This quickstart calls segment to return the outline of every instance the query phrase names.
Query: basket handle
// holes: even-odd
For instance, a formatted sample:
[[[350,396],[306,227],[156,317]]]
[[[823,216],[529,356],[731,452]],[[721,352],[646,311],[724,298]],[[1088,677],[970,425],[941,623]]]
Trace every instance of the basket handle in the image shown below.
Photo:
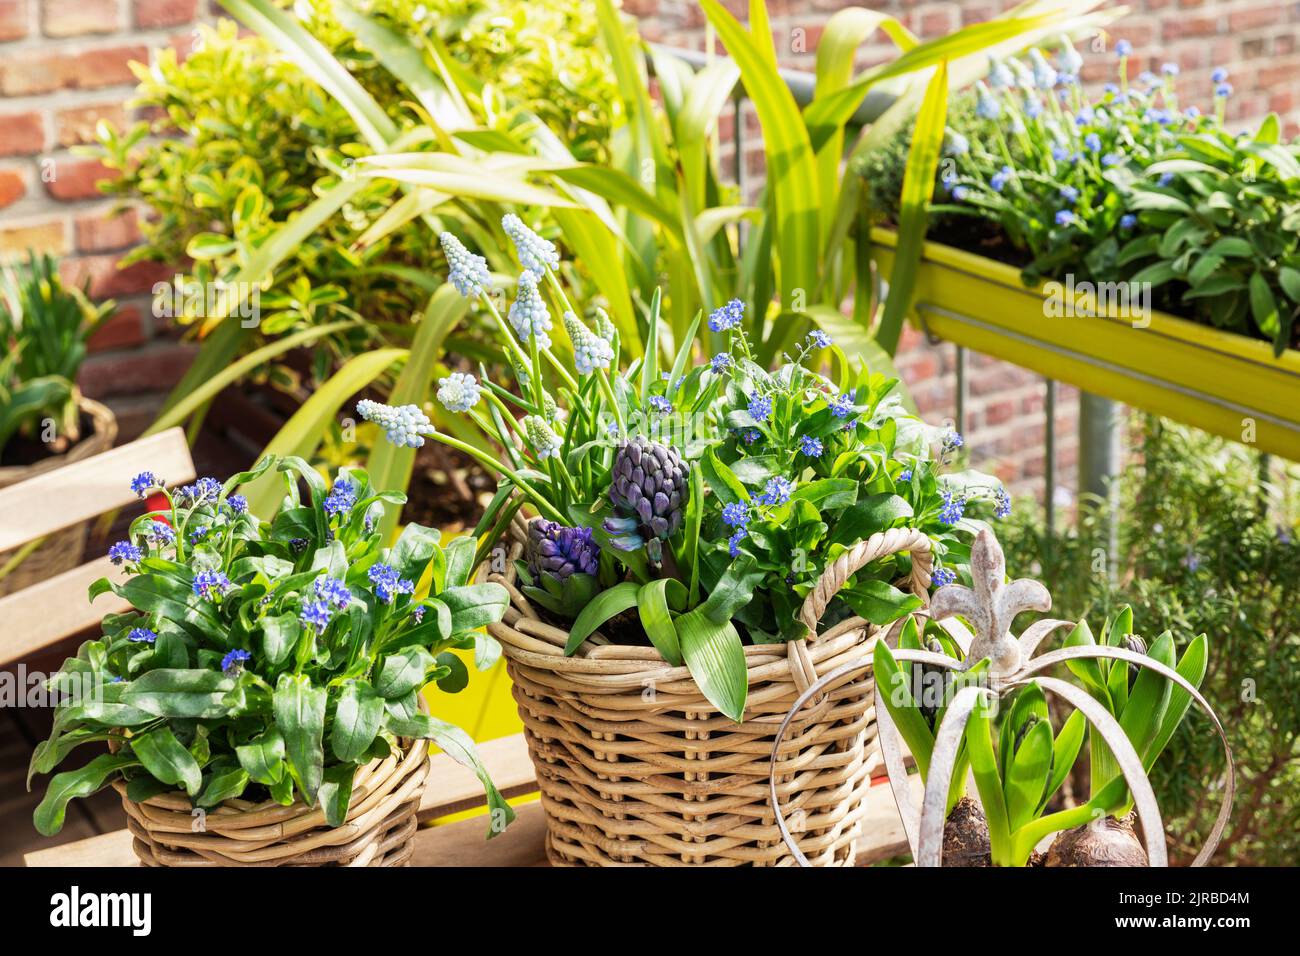
[[[931,541],[924,532],[913,528],[898,528],[876,533],[848,550],[826,568],[817,583],[807,596],[798,617],[807,629],[806,639],[811,644],[818,639],[816,627],[827,606],[852,575],[865,566],[883,557],[906,551],[912,554],[912,569],[908,582],[912,590],[923,602],[927,601],[932,567]]]

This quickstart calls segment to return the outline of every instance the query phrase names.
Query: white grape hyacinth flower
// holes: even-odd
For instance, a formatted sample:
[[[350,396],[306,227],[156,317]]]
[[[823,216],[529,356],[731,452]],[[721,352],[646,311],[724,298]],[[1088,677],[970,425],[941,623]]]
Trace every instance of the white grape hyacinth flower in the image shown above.
[[[424,435],[432,435],[434,431],[431,421],[418,406],[411,404],[397,407],[369,400],[361,400],[356,407],[358,414],[365,420],[380,426],[391,443],[400,447],[420,448],[425,444]]]

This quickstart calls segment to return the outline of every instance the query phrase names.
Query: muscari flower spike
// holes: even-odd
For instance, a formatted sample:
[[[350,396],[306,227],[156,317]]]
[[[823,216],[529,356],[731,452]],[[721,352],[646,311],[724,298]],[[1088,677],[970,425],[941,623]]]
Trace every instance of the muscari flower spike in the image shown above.
[[[481,397],[481,387],[473,374],[454,372],[444,378],[438,380],[437,400],[449,411],[455,413],[464,413],[476,406]]]
[[[610,340],[588,329],[572,311],[565,311],[563,318],[565,329],[573,345],[575,367],[580,374],[590,374],[598,369],[608,369],[614,358],[613,347]]]
[[[945,130],[943,150],[946,156],[959,156],[967,154],[970,148],[968,138],[950,127]]]
[[[543,277],[547,268],[554,270],[558,269],[560,260],[555,245],[527,227],[517,215],[511,213],[502,218],[502,227],[515,246],[518,257],[525,271],[530,272],[538,279]]]
[[[509,308],[508,319],[521,341],[527,343],[531,337],[536,336],[538,348],[548,348],[551,343],[549,332],[552,327],[552,320],[548,309],[540,293],[537,275],[529,271],[523,271],[518,280],[516,298]]]
[[[457,237],[449,232],[445,231],[440,234],[439,239],[448,263],[449,280],[461,295],[468,298],[484,293],[491,281],[486,259],[481,256],[470,253]]]
[[[1057,77],[1057,72],[1047,61],[1039,49],[1030,49],[1029,56],[1032,66],[1035,86],[1041,90],[1049,90],[1056,85]]]
[[[522,421],[523,430],[529,445],[540,460],[544,460],[550,457],[558,455],[561,445],[561,441],[543,417],[535,415],[528,415]]]
[[[989,86],[994,89],[1001,89],[1011,87],[1015,82],[1014,75],[1007,65],[998,58],[993,56],[989,56],[989,69],[986,78]]]
[[[429,418],[414,403],[396,407],[369,400],[361,400],[356,407],[357,412],[364,420],[372,422],[380,426],[391,443],[400,447],[418,448],[424,445],[423,435],[433,434],[434,430]]]
[[[994,120],[1001,114],[1001,105],[982,81],[977,83],[977,98],[976,113],[981,119]]]
[[[1066,73],[1077,76],[1083,67],[1083,59],[1067,36],[1061,35],[1059,39],[1061,44],[1060,61],[1063,68]]]

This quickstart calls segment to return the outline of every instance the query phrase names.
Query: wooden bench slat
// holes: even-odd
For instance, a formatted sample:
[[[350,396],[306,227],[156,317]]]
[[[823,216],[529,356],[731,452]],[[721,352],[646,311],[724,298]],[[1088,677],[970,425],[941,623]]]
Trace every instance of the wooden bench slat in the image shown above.
[[[153,472],[170,485],[191,481],[195,473],[183,430],[177,427],[42,474],[37,477],[0,490],[0,553],[29,542],[135,501],[128,482],[138,473],[147,470]]]
[[[485,839],[485,821],[482,815],[423,829],[417,834],[412,866],[545,866],[544,842],[545,824],[541,803],[533,802],[516,807],[517,819],[503,834],[489,841]],[[889,788],[881,784],[869,790],[863,814],[864,838],[859,841],[857,865],[863,866],[907,852],[906,837]],[[27,866],[136,866],[129,833],[123,830],[26,854]],[[431,757],[433,774],[419,813],[425,821],[483,803],[477,778],[442,754]],[[537,790],[523,735],[515,735],[481,744],[479,752],[501,791],[514,797]],[[919,775],[911,780],[917,795],[921,792]],[[528,765],[526,780],[520,759]]]
[[[127,580],[123,570],[113,565],[106,556],[0,599],[0,665],[24,658],[69,636],[98,625],[105,615],[124,612],[130,608],[127,602],[111,592],[100,596],[91,604],[86,591],[95,580],[105,576],[119,582]]]

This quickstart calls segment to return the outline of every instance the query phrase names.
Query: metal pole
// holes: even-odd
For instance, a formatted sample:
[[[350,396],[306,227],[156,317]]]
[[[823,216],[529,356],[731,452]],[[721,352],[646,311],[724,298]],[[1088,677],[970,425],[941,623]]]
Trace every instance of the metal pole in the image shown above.
[[[1049,549],[1055,537],[1055,504],[1056,470],[1056,403],[1057,391],[1055,381],[1045,377],[1045,500],[1044,498],[1046,535]]]
[[[955,361],[956,380],[955,387],[955,423],[954,428],[957,433],[964,435],[966,428],[966,413],[969,403],[969,385],[967,371],[967,350],[961,346],[956,346]]]
[[[1088,393],[1080,393],[1079,428],[1080,445],[1079,460],[1079,485],[1080,507],[1085,506],[1084,496],[1092,496],[1107,506],[1107,570],[1112,583],[1117,580],[1118,535],[1118,482],[1113,480],[1118,476],[1122,461],[1121,435],[1118,421],[1122,406],[1110,400]]]

